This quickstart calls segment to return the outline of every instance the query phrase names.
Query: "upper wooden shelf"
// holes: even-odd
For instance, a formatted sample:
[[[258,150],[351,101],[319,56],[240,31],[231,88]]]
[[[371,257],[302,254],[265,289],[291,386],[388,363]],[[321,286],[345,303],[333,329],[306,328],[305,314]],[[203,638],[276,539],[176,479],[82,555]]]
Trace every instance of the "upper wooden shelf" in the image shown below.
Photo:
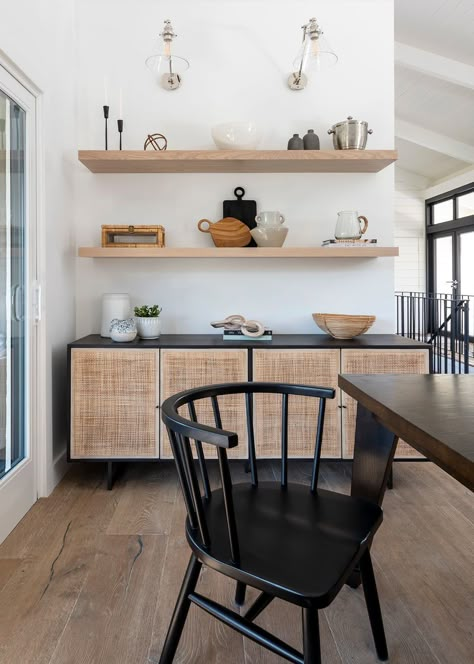
[[[334,248],[316,247],[290,247],[274,248],[266,247],[226,248],[206,247],[184,248],[179,247],[149,248],[127,248],[79,247],[78,252],[79,257],[100,258],[367,258],[399,256],[399,247],[377,247]]]
[[[121,151],[92,151],[82,150],[78,152],[78,159],[93,173],[260,173],[302,173],[306,172],[373,173],[380,171],[397,160],[397,150],[307,150],[254,150],[250,151],[244,150],[233,151],[219,150],[182,151],[178,150],[156,151],[133,150]]]

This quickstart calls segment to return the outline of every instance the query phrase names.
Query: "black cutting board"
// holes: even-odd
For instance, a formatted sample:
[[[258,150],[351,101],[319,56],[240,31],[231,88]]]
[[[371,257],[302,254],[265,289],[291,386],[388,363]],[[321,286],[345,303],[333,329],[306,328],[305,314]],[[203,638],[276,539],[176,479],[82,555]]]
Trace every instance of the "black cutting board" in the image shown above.
[[[223,203],[223,217],[233,217],[243,222],[251,229],[255,228],[257,225],[255,219],[257,212],[256,200],[243,200],[243,196],[245,195],[245,191],[242,187],[238,187],[234,190],[235,200],[225,200]],[[246,246],[257,246],[256,242],[252,239],[250,243]]]

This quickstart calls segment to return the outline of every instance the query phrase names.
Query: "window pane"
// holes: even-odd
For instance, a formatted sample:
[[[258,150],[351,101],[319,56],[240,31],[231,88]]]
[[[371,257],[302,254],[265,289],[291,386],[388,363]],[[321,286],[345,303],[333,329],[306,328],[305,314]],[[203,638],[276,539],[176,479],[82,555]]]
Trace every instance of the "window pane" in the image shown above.
[[[461,218],[467,216],[474,215],[474,192],[471,192],[458,197],[457,202],[457,218]]]
[[[26,344],[25,295],[26,273],[25,202],[25,165],[24,161],[25,145],[25,112],[0,90],[0,366],[0,479],[25,457],[25,398]]]
[[[432,223],[435,224],[441,223],[453,220],[454,216],[453,207],[453,199],[448,200],[432,205]]]
[[[448,236],[435,239],[435,274],[436,278],[435,283],[435,293],[452,294],[453,265],[452,264],[452,236]]]
[[[464,295],[470,295],[474,296],[474,264],[472,258],[474,255],[474,230],[460,234],[460,279],[461,293]],[[469,335],[474,336],[474,297],[470,298],[469,319]]]

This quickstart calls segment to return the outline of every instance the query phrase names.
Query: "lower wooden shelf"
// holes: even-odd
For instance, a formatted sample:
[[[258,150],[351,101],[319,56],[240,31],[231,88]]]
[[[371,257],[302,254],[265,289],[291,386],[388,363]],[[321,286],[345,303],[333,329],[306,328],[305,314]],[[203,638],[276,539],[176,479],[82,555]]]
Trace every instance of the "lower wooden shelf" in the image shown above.
[[[79,257],[98,258],[362,258],[393,257],[399,255],[399,247],[377,247],[328,247],[279,247],[255,247],[233,248],[200,247],[192,248],[169,247],[159,248],[123,248],[79,247],[78,252]]]

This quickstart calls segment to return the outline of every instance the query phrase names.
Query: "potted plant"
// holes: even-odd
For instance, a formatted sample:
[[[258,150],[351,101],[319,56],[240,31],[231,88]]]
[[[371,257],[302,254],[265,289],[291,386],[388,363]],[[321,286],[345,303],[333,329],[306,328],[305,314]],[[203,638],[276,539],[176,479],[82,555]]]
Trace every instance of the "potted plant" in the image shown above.
[[[145,339],[155,339],[159,338],[161,331],[161,321],[159,317],[162,310],[158,305],[142,305],[134,308],[135,319],[139,337]]]

